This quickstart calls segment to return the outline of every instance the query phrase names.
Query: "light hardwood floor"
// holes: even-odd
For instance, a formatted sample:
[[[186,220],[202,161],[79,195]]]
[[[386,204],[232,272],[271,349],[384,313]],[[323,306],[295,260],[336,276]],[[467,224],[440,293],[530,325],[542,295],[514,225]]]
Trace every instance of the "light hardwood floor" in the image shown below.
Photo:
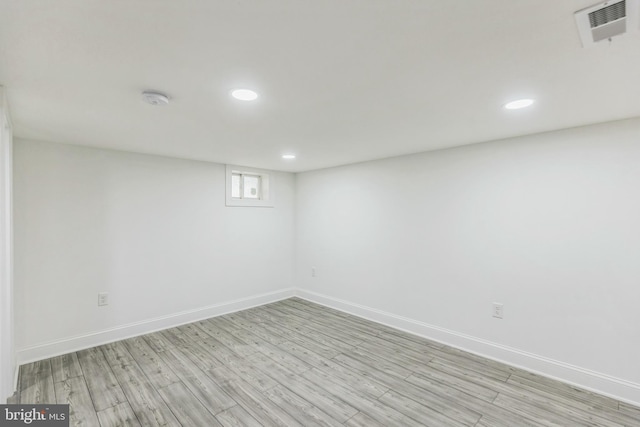
[[[348,426],[352,427],[441,426],[515,427],[524,426],[640,426],[640,409],[595,394],[296,298],[287,300],[25,365],[20,369],[19,398],[22,403],[71,403],[71,425],[94,426]]]

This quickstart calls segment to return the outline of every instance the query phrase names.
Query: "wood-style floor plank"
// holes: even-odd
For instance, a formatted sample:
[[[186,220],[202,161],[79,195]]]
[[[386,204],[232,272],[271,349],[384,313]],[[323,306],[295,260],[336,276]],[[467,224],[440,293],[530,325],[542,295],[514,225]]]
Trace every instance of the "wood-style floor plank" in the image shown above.
[[[155,332],[142,336],[147,342],[150,347],[157,353],[162,352],[169,348],[174,348],[176,347],[159,332]]]
[[[15,392],[15,393],[7,398],[7,404],[20,404],[20,397],[18,392]]]
[[[178,378],[169,367],[147,343],[142,337],[136,337],[122,341],[130,354],[145,374],[152,385],[157,388],[162,388],[172,384],[178,382]]]
[[[522,415],[539,423],[544,426],[563,427],[571,424],[571,420],[548,410],[542,409],[536,407],[504,394],[500,394],[492,403],[496,406],[501,407],[517,414]],[[575,420],[572,421],[578,425],[580,425]]]
[[[312,366],[282,349],[263,340],[249,331],[237,331],[233,333],[240,337],[258,351],[269,357],[296,373],[302,373],[312,368]]]
[[[500,392],[500,394],[512,397],[532,406],[540,408],[557,414],[561,414],[584,425],[595,425],[603,427],[619,427],[627,423],[626,417],[622,414],[613,414],[611,408],[603,407],[597,410],[582,403],[575,403],[566,399],[562,396],[548,394],[543,391],[539,391],[520,384],[507,382],[508,389]]]
[[[212,413],[199,401],[193,396],[185,385],[181,383],[173,383],[165,387],[157,389],[167,405],[178,419],[182,426],[196,426],[221,427],[221,425]]]
[[[87,386],[96,410],[101,411],[118,405],[127,401],[123,391],[104,356],[103,352],[98,348],[90,348],[90,349],[79,351],[77,353],[79,363],[81,366]]]
[[[244,327],[243,328],[253,333],[271,344],[278,345],[282,342],[288,340],[288,337],[283,334],[281,330],[269,326],[270,321],[261,317],[254,312],[250,312],[240,312],[236,313],[240,319],[242,319]]]
[[[212,369],[218,367],[223,366],[222,358],[225,354],[221,345],[213,342],[213,338],[209,337],[202,340],[196,339],[185,335],[184,338],[185,343],[177,348],[182,351],[189,359],[203,370]]]
[[[100,347],[120,384],[127,399],[138,419],[142,425],[175,426],[181,425],[162,399],[157,390],[149,380],[133,358],[127,351],[125,345],[121,342],[104,345]]]
[[[421,424],[411,418],[377,400],[364,396],[348,385],[335,381],[329,381],[314,370],[303,373],[303,376],[313,384],[331,394],[334,398],[343,401],[350,406],[356,409],[356,413],[359,411],[369,415],[373,418],[381,421],[387,425],[418,426]]]
[[[225,366],[256,388],[260,390],[265,390],[276,385],[273,380],[249,363],[247,358],[242,358],[237,354],[213,337],[209,336],[201,341],[193,341],[192,344],[182,349],[182,352],[192,359],[199,368],[205,372],[218,367]],[[197,358],[192,357],[195,354],[199,354]],[[208,363],[213,361],[217,363]]]
[[[619,411],[626,415],[627,416],[640,420],[640,407],[636,407],[626,403],[620,401],[619,406]]]
[[[480,415],[466,419],[451,419],[444,414],[436,410],[431,408],[427,402],[418,402],[396,392],[392,390],[381,397],[379,401],[395,409],[399,412],[424,425],[436,427],[454,427],[463,425],[466,426],[474,426],[479,419]]]
[[[358,348],[355,348],[350,351],[345,353],[344,354],[379,371],[398,378],[403,380],[411,375],[414,372],[404,366],[396,363],[390,362],[378,354],[365,351]]]
[[[262,354],[256,354],[251,356],[251,361],[260,369],[269,375],[279,383],[284,385],[292,391],[304,397],[333,418],[342,422],[347,420],[358,412],[355,408],[349,405],[342,400],[337,398],[328,391],[318,386],[304,377],[296,374],[289,370],[275,361]]]
[[[170,345],[176,347],[181,347],[187,344],[189,342],[184,338],[184,334],[177,328],[172,328],[164,330],[158,332],[165,341]]]
[[[454,413],[463,407],[473,413],[469,416],[487,414],[497,418],[502,418],[509,419],[514,418],[516,414],[485,400],[480,397],[461,391],[454,387],[417,375],[408,378],[405,382],[412,386],[408,386],[404,383],[395,386],[394,390],[398,391],[404,395],[417,401],[424,402],[429,401],[429,405],[455,419],[458,417]],[[451,408],[444,410],[438,408],[450,401]],[[453,411],[449,413],[449,409]]]
[[[264,426],[278,426],[282,427],[295,426],[303,426],[289,414],[266,397],[258,390],[245,381],[238,377],[231,371],[225,367],[221,367],[209,371],[218,384],[248,413]]]
[[[19,378],[20,393],[20,403],[46,404],[47,403],[52,404],[56,403],[53,376],[51,366],[50,359],[39,361],[28,364],[21,367]]]
[[[263,426],[244,409],[240,405],[236,405],[216,415],[216,417],[221,424],[225,427],[260,427]]]
[[[139,427],[140,423],[128,403],[122,403],[97,412],[98,419],[101,427]]]
[[[184,384],[197,399],[215,415],[236,405],[236,402],[222,390],[218,384],[216,383],[186,357],[181,350],[175,349],[170,349],[160,354],[166,363],[172,367],[177,375]]]
[[[344,423],[345,426],[350,427],[389,427],[386,425],[379,421],[374,419],[367,415],[361,412],[360,412],[354,416]]]
[[[516,426],[521,427],[541,427],[542,425],[534,421],[522,418],[514,414],[509,413],[508,416],[494,417],[496,416],[485,414],[478,422],[475,427],[512,427]]]
[[[422,426],[517,427],[563,426],[640,427],[640,408],[398,330],[299,298],[286,300],[184,325],[145,335],[24,365],[20,368],[19,389],[13,399],[25,403],[70,403],[71,425],[105,427],[128,426],[208,426],[239,427],[281,426],[416,427]]]
[[[364,338],[365,340],[378,335],[381,331],[380,325],[362,319],[325,307],[314,305],[310,305],[302,304],[298,301],[294,299],[289,299],[281,302],[281,303],[298,310],[302,315],[314,317],[319,316],[325,320],[329,320],[336,325],[340,325],[350,331],[356,332]]]
[[[54,384],[55,388],[56,398],[58,404],[69,404],[69,410],[70,426],[84,426],[91,427],[99,424],[97,415],[85,381],[84,377],[73,377]]]
[[[320,320],[320,318],[311,314],[301,315],[301,311],[283,304],[280,304],[275,308],[279,311],[287,315],[296,321],[301,322],[308,327],[331,337],[344,343],[352,345],[356,345],[364,341],[365,338],[359,333],[354,331],[350,331],[341,324],[336,321],[331,321],[328,319],[324,319]]]
[[[264,393],[267,397],[294,417],[303,425],[307,427],[313,426],[324,427],[341,427],[342,424],[334,419],[282,385],[278,385]]]
[[[426,364],[434,358],[426,354],[415,356],[410,354],[405,350],[394,348],[387,348],[383,349],[380,345],[373,343],[368,343],[364,342],[354,349],[354,351],[363,351],[369,355],[375,355],[390,363],[404,367],[413,372],[420,372],[424,369]]]
[[[289,330],[311,339],[315,342],[328,348],[333,349],[339,353],[343,351],[348,351],[361,341],[354,343],[344,342],[323,333],[315,329],[308,327],[302,319],[296,319],[292,316],[289,316],[274,309],[270,306],[266,306],[263,311],[276,319],[273,323],[283,330]]]
[[[522,371],[513,375],[509,378],[509,382],[523,384],[558,395],[565,396],[570,399],[600,406],[607,407],[614,409],[618,409],[619,403],[613,399],[595,394],[585,390],[582,390],[569,384],[565,384],[555,380],[531,373]]]
[[[319,369],[332,377],[347,383],[355,389],[367,396],[377,399],[388,391],[389,391],[389,387],[363,375],[359,375],[356,371],[350,369],[332,360],[326,360]]]
[[[406,381],[415,385],[423,387],[432,387],[432,385],[437,384],[436,386],[455,388],[460,391],[484,400],[488,402],[492,402],[498,394],[498,391],[492,390],[489,388],[481,386],[471,382],[465,381],[457,377],[442,373],[434,369],[433,372],[428,372],[416,373],[406,378]]]
[[[78,361],[77,355],[75,352],[51,358],[51,361],[54,383],[63,381],[83,375],[82,370]]]

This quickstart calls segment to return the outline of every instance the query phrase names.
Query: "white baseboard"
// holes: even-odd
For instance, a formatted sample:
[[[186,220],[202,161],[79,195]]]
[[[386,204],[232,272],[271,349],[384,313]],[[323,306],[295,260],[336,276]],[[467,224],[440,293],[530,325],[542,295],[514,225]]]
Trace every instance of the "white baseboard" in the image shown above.
[[[21,365],[36,361],[125,339],[221,315],[242,310],[288,298],[295,295],[295,288],[290,288],[226,302],[155,318],[81,335],[45,343],[21,349],[16,352],[17,364]]]
[[[295,295],[301,298],[416,335],[466,351],[547,377],[577,386],[636,406],[640,406],[640,384],[635,383],[527,352],[421,322],[350,302],[309,291],[297,289]]]

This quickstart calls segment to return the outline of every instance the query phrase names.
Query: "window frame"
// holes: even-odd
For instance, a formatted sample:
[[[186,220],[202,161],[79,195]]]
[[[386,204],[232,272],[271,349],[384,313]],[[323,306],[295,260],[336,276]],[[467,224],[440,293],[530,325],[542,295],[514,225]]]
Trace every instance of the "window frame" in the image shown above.
[[[233,165],[226,165],[226,206],[231,207],[274,207],[274,196],[273,173],[270,171]],[[244,198],[243,187],[243,176],[251,176],[258,177],[259,185],[258,194],[258,198]],[[236,198],[232,197],[232,179],[234,175],[240,175],[240,198]]]

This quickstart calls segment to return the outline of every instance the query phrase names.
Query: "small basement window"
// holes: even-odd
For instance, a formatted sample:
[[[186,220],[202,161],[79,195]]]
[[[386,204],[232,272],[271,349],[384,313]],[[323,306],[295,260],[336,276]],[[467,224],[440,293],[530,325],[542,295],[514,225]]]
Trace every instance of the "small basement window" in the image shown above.
[[[226,165],[226,206],[233,206],[273,207],[273,187],[270,181],[269,173],[266,171],[235,166]]]

